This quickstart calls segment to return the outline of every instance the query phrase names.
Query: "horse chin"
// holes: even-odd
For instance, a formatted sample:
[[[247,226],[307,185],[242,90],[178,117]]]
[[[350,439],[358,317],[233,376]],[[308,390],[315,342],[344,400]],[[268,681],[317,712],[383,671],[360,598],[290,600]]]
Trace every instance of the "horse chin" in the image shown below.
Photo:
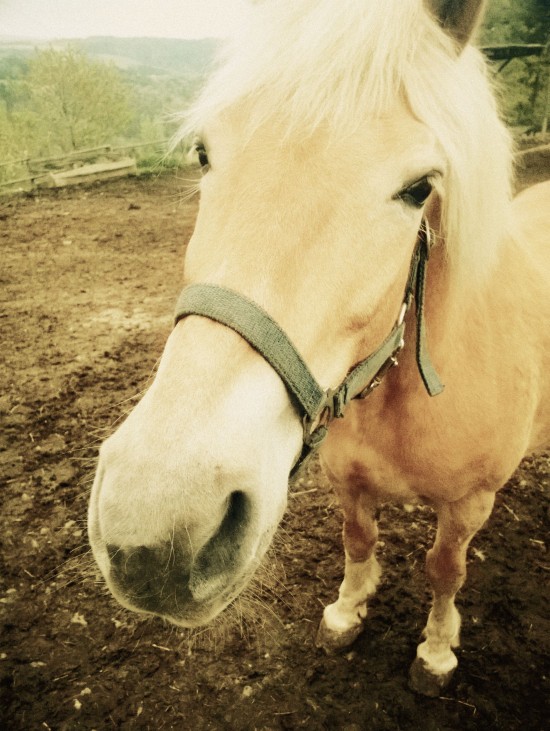
[[[131,612],[152,617],[158,617],[178,627],[186,629],[194,629],[211,624],[220,614],[226,610],[245,588],[250,578],[248,575],[246,578],[230,586],[218,596],[210,601],[204,602],[199,601],[189,596],[183,605],[176,612],[171,609],[166,611],[158,610],[148,610],[139,605],[139,598],[135,604],[132,597],[125,596],[109,577],[105,577],[107,586],[113,596],[120,605]]]
[[[176,626],[188,629],[196,628],[207,625],[231,605],[247,586],[254,573],[258,562],[254,561],[252,566],[241,570],[236,569],[236,576],[228,580],[227,585],[223,586],[218,585],[208,587],[208,597],[194,596],[188,585],[183,582],[180,586],[172,587],[171,595],[167,595],[164,601],[157,595],[147,596],[143,594],[135,594],[124,591],[113,576],[113,572],[108,570],[104,575],[107,586],[113,596],[121,606],[135,613],[159,617]]]
[[[179,614],[165,614],[157,615],[172,624],[179,627],[187,629],[193,629],[208,625],[210,624],[235,601],[246,587],[254,571],[250,571],[246,576],[228,587],[214,600],[202,603],[196,600],[186,607],[185,613]]]

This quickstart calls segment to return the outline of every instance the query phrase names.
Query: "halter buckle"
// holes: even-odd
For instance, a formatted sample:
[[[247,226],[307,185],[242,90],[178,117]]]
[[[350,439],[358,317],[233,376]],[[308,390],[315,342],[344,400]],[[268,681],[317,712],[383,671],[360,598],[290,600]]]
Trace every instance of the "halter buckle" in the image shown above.
[[[318,447],[324,439],[328,431],[328,428],[333,419],[343,417],[343,410],[346,403],[345,398],[346,392],[345,388],[340,387],[335,389],[330,388],[325,391],[325,399],[320,408],[317,416],[311,418],[306,414],[303,419],[304,441],[308,446]]]
[[[404,346],[404,341],[402,340],[398,349],[385,362],[370,382],[355,398],[364,399],[381,384],[384,377],[392,368],[397,366],[398,364],[397,354],[401,351]]]

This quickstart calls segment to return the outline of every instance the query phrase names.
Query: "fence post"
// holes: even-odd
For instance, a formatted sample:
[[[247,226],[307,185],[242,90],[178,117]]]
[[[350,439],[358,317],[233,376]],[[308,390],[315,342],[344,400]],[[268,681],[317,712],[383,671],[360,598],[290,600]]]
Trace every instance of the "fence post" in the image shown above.
[[[543,55],[543,62],[546,68],[547,75],[546,82],[546,90],[544,107],[541,131],[543,136],[547,135],[548,125],[548,121],[550,114],[550,40],[546,46]]]

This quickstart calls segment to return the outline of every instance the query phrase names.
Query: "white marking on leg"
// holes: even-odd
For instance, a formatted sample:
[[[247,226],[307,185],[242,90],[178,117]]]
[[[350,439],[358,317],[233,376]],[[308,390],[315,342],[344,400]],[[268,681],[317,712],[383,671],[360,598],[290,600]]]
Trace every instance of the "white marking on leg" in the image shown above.
[[[325,607],[323,616],[326,627],[333,632],[343,633],[361,624],[367,615],[367,597],[375,593],[381,572],[380,566],[374,555],[362,562],[354,562],[346,555],[345,568],[345,576],[339,590],[339,596],[336,602]]]
[[[451,672],[456,668],[458,661],[450,647],[458,647],[461,620],[460,615],[454,604],[454,596],[442,599],[430,611],[426,627],[424,631],[426,638],[417,648],[417,657],[424,661],[428,671],[435,675],[445,675]]]
[[[427,553],[427,571],[433,590],[433,604],[424,633],[426,639],[417,647],[417,656],[427,674],[438,677],[440,687],[447,683],[458,662],[451,648],[459,645],[460,615],[454,604],[456,594],[463,584],[466,576],[466,553],[470,541],[489,516],[494,502],[494,493],[479,491],[468,495],[454,503],[441,505],[438,511],[438,528],[434,547]]]

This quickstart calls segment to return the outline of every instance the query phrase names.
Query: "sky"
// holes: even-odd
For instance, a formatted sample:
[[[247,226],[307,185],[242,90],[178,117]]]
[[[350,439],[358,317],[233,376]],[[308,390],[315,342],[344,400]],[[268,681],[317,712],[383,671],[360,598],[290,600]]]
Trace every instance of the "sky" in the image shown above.
[[[65,38],[81,38],[100,35],[112,35],[122,37],[152,36],[156,37],[187,38],[223,37],[231,33],[238,24],[247,0],[0,0],[0,38],[10,37],[50,39]]]

